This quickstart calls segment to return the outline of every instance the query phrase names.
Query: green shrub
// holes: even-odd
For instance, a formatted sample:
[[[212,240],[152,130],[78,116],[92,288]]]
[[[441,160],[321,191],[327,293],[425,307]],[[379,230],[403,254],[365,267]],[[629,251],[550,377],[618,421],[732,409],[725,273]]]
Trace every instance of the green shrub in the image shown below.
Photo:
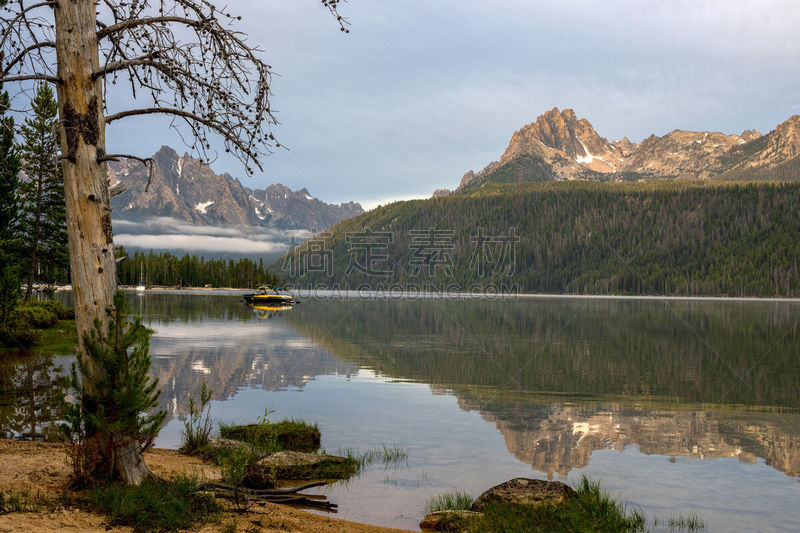
[[[50,299],[46,300],[28,302],[25,306],[37,307],[46,309],[55,314],[59,320],[67,320],[74,319],[74,309],[65,307],[57,300]]]
[[[18,306],[12,316],[12,320],[22,321],[26,322],[35,328],[41,329],[52,328],[58,323],[58,314],[45,306],[38,305],[38,302],[31,302]]]
[[[244,446],[226,455],[222,462],[220,469],[223,481],[233,488],[233,501],[238,510],[243,510],[249,508],[252,504],[244,487],[251,465],[250,461],[251,457],[246,448]],[[274,479],[270,479],[258,488],[270,488],[274,486]]]
[[[10,348],[29,348],[40,341],[41,333],[35,329],[26,321],[17,319],[9,322],[5,328],[0,328],[0,342]]]
[[[110,525],[131,526],[137,531],[175,531],[188,528],[221,512],[222,507],[210,493],[201,491],[196,480],[185,477],[179,477],[171,482],[152,479],[146,480],[139,486],[113,484],[94,489],[89,495],[89,502],[98,511],[107,517]]]
[[[72,308],[66,308],[59,302],[55,300],[44,300],[16,304],[13,310],[9,311],[5,327],[0,327],[0,343],[12,348],[29,348],[42,342],[42,336],[45,336],[46,349],[51,348],[50,344],[54,344],[57,351],[69,351],[76,342],[77,336],[70,331],[67,336],[68,342],[61,342],[66,336],[61,332],[51,331],[59,325],[59,320],[65,320],[74,319],[74,312]],[[65,327],[74,328],[74,324],[66,324]]]

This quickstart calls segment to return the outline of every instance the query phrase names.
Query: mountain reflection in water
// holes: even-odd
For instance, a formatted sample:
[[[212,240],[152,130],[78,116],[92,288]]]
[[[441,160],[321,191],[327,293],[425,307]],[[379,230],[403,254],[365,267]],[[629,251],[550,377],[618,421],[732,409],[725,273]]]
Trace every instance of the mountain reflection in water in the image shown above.
[[[284,320],[338,356],[387,376],[429,383],[435,392],[456,395],[462,409],[478,411],[502,433],[510,452],[540,472],[565,477],[571,469],[586,466],[592,451],[637,445],[642,453],[699,458],[736,457],[747,464],[762,456],[773,467],[791,476],[800,476],[800,358],[800,331],[796,325],[800,304],[780,302],[638,301],[622,300],[522,300],[513,301],[351,301],[353,307],[343,312],[341,302],[316,301]]]
[[[452,488],[481,491],[489,484],[521,475],[564,479],[578,471],[600,476],[611,489],[634,491],[632,502],[669,513],[695,507],[712,528],[755,527],[776,532],[800,527],[790,500],[800,494],[800,329],[800,302],[634,300],[534,298],[495,300],[309,298],[285,312],[258,313],[243,304],[239,293],[150,291],[129,296],[133,309],[155,333],[151,339],[152,371],[162,385],[161,407],[169,411],[169,422],[156,445],[179,446],[181,418],[205,381],[214,392],[213,417],[226,423],[253,420],[267,407],[279,409],[275,417],[300,416],[321,424],[324,448],[400,443],[410,449],[411,468],[405,473],[369,473],[352,484],[329,486],[329,498],[340,503],[341,516],[383,525],[414,528],[427,496]],[[45,405],[41,399],[25,400],[26,390],[65,390],[62,371],[34,371],[21,360],[0,367],[0,399],[0,431],[17,435],[31,431],[31,414],[8,407],[13,404]],[[729,484],[712,492],[706,486],[721,480]],[[47,417],[44,409],[34,409],[38,422]],[[67,357],[56,365],[68,369]]]

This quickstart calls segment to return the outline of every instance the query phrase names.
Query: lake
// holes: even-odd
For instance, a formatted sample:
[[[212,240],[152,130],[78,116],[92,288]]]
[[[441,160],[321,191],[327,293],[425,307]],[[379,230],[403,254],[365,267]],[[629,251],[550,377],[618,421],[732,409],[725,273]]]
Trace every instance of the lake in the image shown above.
[[[253,311],[241,302],[241,293],[152,291],[128,295],[132,308],[155,332],[151,341],[153,372],[162,385],[161,406],[170,413],[156,446],[178,448],[189,397],[197,397],[204,381],[215,391],[210,413],[217,422],[251,422],[270,408],[272,420],[293,417],[319,423],[325,451],[399,444],[408,454],[408,463],[400,468],[371,466],[361,477],[325,488],[342,518],[415,530],[428,497],[455,488],[476,495],[491,486],[517,476],[577,481],[584,474],[601,482],[607,491],[627,504],[641,506],[649,517],[667,518],[677,513],[697,512],[712,531],[800,531],[800,302],[573,298],[456,299],[452,298],[306,297],[292,309],[278,313]],[[70,358],[66,355],[0,365],[0,433],[26,433],[46,416],[46,402],[37,381],[62,390]],[[37,415],[25,417],[24,405],[36,405]],[[25,401],[28,382],[33,400]]]

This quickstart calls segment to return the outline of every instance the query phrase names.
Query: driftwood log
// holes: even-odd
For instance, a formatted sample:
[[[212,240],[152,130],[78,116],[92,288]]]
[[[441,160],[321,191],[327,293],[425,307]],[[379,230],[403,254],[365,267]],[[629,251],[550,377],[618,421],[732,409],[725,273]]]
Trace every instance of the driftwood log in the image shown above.
[[[246,508],[255,503],[262,503],[267,502],[271,503],[295,505],[320,509],[333,512],[337,511],[337,505],[327,501],[325,495],[312,495],[298,494],[299,491],[319,486],[325,485],[325,482],[315,482],[293,487],[257,490],[240,487],[235,487],[225,484],[212,482],[202,483],[201,488],[211,492],[218,497],[236,501],[244,500]]]

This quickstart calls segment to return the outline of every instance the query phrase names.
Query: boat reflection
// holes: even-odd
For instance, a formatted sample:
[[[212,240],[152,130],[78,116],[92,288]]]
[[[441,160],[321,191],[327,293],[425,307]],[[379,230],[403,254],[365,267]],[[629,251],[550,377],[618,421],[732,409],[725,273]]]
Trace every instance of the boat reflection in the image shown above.
[[[269,319],[279,315],[284,311],[292,310],[293,306],[289,304],[247,304],[249,308],[251,308],[258,318],[263,319]]]

